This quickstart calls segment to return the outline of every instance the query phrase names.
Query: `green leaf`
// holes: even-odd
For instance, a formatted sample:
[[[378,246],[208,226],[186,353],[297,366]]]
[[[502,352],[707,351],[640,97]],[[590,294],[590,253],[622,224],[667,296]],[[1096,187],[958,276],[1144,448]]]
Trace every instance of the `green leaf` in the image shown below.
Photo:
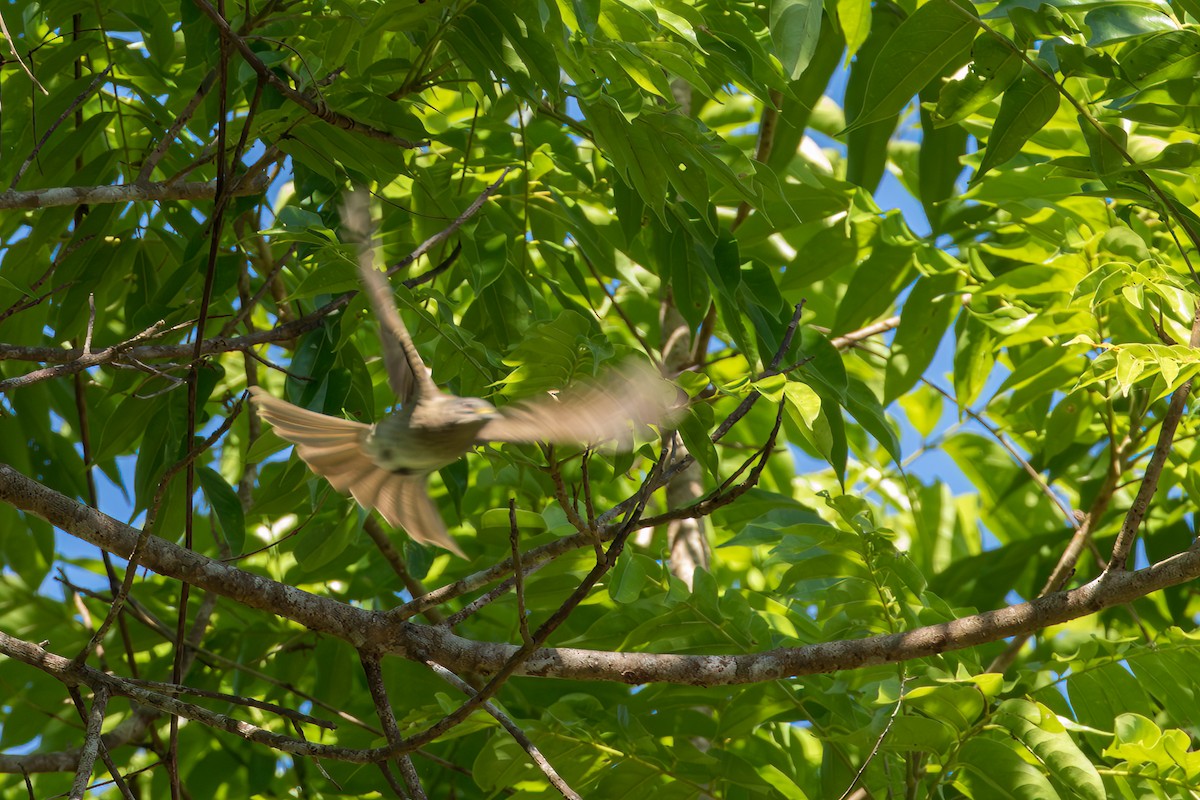
[[[957,737],[956,731],[950,726],[940,720],[914,715],[901,715],[894,720],[880,749],[890,752],[901,752],[914,751],[938,754],[948,753],[953,746]]]
[[[207,467],[201,466],[196,469],[197,477],[208,501],[218,521],[233,554],[238,555],[242,553],[245,537],[245,522],[243,509],[238,495],[217,472]]]
[[[946,330],[961,306],[960,290],[963,282],[959,272],[920,277],[904,303],[900,324],[892,343],[885,375],[883,405],[888,405],[913,387],[930,365]]]
[[[294,552],[298,564],[304,572],[313,572],[328,564],[343,553],[360,533],[365,513],[350,501],[338,507],[317,514],[298,534]]]
[[[1142,36],[1156,32],[1174,30],[1177,26],[1168,15],[1158,10],[1131,3],[1112,3],[1088,12],[1083,21],[1090,31],[1087,44],[1096,47]]]
[[[637,600],[648,581],[649,570],[655,567],[654,562],[642,555],[626,551],[621,556],[607,581],[608,594],[615,603],[628,604]]]
[[[905,416],[922,438],[928,438],[935,430],[941,418],[943,409],[943,398],[941,394],[923,384],[898,399]]]
[[[962,121],[1008,89],[1021,73],[1022,61],[1017,47],[1006,39],[999,39],[992,35],[982,35],[975,40],[968,74],[961,79],[949,81],[941,88],[933,118],[938,126],[951,125]]]
[[[1170,80],[1194,76],[1200,69],[1200,33],[1190,29],[1163,32],[1131,44],[1121,53],[1119,61],[1122,72],[1128,81],[1142,89]]]
[[[901,462],[901,450],[899,438],[891,421],[876,396],[866,384],[859,379],[855,378],[850,380],[846,394],[845,407],[848,413],[882,446],[895,462]]]
[[[865,41],[870,31],[872,14],[870,0],[837,0],[837,18],[846,43],[847,60],[851,59]]]
[[[785,73],[793,80],[798,79],[807,67],[815,50],[821,25],[822,0],[770,0],[770,24],[771,37]]]
[[[505,358],[504,364],[514,369],[497,384],[507,397],[527,397],[565,388],[575,380],[593,377],[597,361],[596,355],[588,345],[593,333],[592,322],[574,311],[563,311],[555,319],[537,324],[528,329],[521,340]]]
[[[974,8],[967,0],[945,0],[925,4],[903,22],[880,52],[867,85],[862,111],[851,120],[847,130],[885,119],[897,113],[927,84],[951,67],[962,63],[979,29]]]
[[[1058,800],[1060,796],[1038,768],[1028,763],[1014,750],[1015,744],[978,736],[969,740],[959,751],[959,762],[963,769],[953,782],[954,786],[962,791],[973,800]]]
[[[701,404],[694,404],[689,408],[689,412],[678,424],[678,430],[683,441],[689,452],[713,480],[720,481],[719,472],[720,461],[715,447],[709,435],[714,423],[711,407]]]
[[[996,708],[994,720],[1010,731],[1048,771],[1051,776],[1074,797],[1084,800],[1103,800],[1107,796],[1103,782],[1096,768],[1079,748],[1051,710],[1042,704],[1016,698],[1003,702]]]
[[[1032,356],[1015,365],[1014,369],[997,390],[998,395],[1010,389],[1013,393],[1013,403],[1020,404],[1029,402],[1039,397],[1060,389],[1069,382],[1071,378],[1080,374],[1085,361],[1083,354],[1090,348],[1082,343],[1063,346],[1038,348]]]
[[[1062,399],[1055,405],[1046,427],[1043,449],[1043,454],[1048,458],[1064,451],[1086,433],[1093,418],[1099,411],[1090,400],[1091,396],[1086,390],[1079,390]]]
[[[506,537],[511,531],[511,523],[510,512],[508,508],[495,508],[484,511],[480,517],[479,526],[480,533],[487,532],[493,535],[502,534]],[[519,508],[514,511],[518,530],[522,536],[531,536],[545,531],[547,527],[545,519],[541,514]]]
[[[971,182],[976,182],[992,169],[1017,155],[1028,140],[1048,123],[1058,110],[1060,99],[1057,86],[1052,78],[1032,69],[1025,69],[1016,83],[1005,92],[998,115],[988,138],[984,158]]]
[[[923,143],[918,152],[918,193],[927,218],[934,232],[940,231],[943,226],[942,218],[947,211],[942,206],[959,194],[958,182],[965,169],[962,160],[967,148],[968,134],[964,127],[942,128],[936,126],[928,109],[923,103],[920,114]]]
[[[917,687],[906,693],[904,697],[905,705],[919,711],[929,717],[941,721],[963,733],[970,729],[985,709],[985,698],[976,687],[953,684],[938,685]]]
[[[859,116],[864,109],[872,77],[883,53],[905,20],[895,5],[883,5],[872,14],[870,34],[849,68],[850,73],[845,92],[845,114],[852,118]],[[871,124],[846,130],[847,158],[846,174],[847,180],[870,191],[874,191],[882,177],[887,163],[889,143],[899,120],[899,109]]]
[[[857,266],[839,306],[833,328],[835,334],[845,333],[862,327],[888,311],[904,286],[908,283],[914,270],[912,247],[891,245],[880,238],[875,243],[872,253]]]
[[[799,430],[804,438],[834,469],[840,477],[844,474],[847,447],[842,419],[836,404],[830,402],[811,387],[802,383],[790,381],[785,385],[784,394],[787,417]]]

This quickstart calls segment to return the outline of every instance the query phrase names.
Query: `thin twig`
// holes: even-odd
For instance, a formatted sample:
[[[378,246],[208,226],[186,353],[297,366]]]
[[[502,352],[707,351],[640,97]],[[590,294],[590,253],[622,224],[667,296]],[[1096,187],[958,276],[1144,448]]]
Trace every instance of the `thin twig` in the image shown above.
[[[579,515],[573,502],[568,498],[559,463],[556,457],[556,448],[552,444],[546,446],[545,451],[548,464],[548,472],[551,477],[557,501],[563,509],[568,521],[581,533],[589,529],[587,525]]]
[[[209,243],[205,273],[187,382],[186,423],[185,429],[188,443],[196,433],[201,349],[209,313],[226,209],[229,201],[228,189],[230,165],[226,158],[229,109],[228,105],[229,39],[223,36],[219,43],[217,87],[216,176],[213,209],[208,223]],[[185,635],[191,586],[185,579],[180,583],[177,610],[175,645],[172,662],[172,683],[183,684],[183,667],[186,648]],[[193,461],[188,458],[184,471],[184,548],[193,550],[195,470]],[[171,713],[169,720],[169,741],[168,764],[172,800],[180,800],[182,793],[179,768],[179,717]],[[213,10],[217,19],[224,24],[225,0],[217,0],[219,6]]]
[[[16,302],[3,312],[0,312],[0,323],[12,316],[16,314],[29,309],[35,307],[56,293],[64,290],[75,284],[73,281],[56,286],[36,297],[32,296]]]
[[[1162,420],[1159,436],[1134,501],[1127,513],[1113,548],[1106,572],[1128,570],[1128,562],[1138,531],[1156,491],[1162,470],[1171,451],[1171,446],[1193,384],[1193,379],[1189,379],[1174,391]],[[1196,305],[1188,345],[1192,350],[1200,346],[1200,304]]]
[[[580,796],[565,782],[524,731],[495,705],[489,701],[482,704],[482,708],[498,722],[528,754],[533,762],[543,773],[554,787],[568,800],[581,800]],[[472,686],[452,672],[434,661],[424,662],[441,678],[468,696],[472,696],[476,693]]]
[[[5,393],[40,381],[72,374],[114,360],[135,346],[138,342],[153,338],[161,333],[165,322],[160,320],[145,330],[126,341],[93,353],[83,353],[71,362],[43,368],[27,374],[0,381],[0,393]]]
[[[245,302],[240,305],[237,311],[227,322],[223,327],[219,335],[223,337],[230,335],[242,321],[248,317],[261,301],[263,297],[270,289],[272,283],[296,249],[296,244],[292,242],[280,258],[275,261],[262,279],[262,283],[253,295]]]
[[[861,341],[896,328],[900,325],[900,317],[896,315],[870,324],[859,329],[830,339],[830,343],[836,350],[844,350]],[[820,332],[820,328],[814,328]]]
[[[785,406],[782,402],[778,408],[775,421],[766,443],[755,453],[748,458],[722,484],[712,495],[693,504],[669,510],[661,514],[644,519],[641,524],[645,527],[652,527],[669,521],[707,516],[717,509],[729,504],[756,486],[770,456],[774,451],[778,433],[781,427]],[[735,486],[732,485],[739,475],[749,467],[752,462],[754,465],[745,481]]]
[[[398,750],[403,746],[403,738],[396,720],[386,688],[379,656],[371,653],[360,651],[360,657],[370,693],[375,704],[377,715],[381,723],[385,737],[391,749]],[[427,800],[418,776],[407,753],[399,754],[397,761],[409,795],[415,800]],[[380,759],[380,768],[386,770],[385,761]]]
[[[271,702],[245,696],[216,691],[202,689],[190,686],[142,679],[126,678],[130,683],[172,696],[188,695],[224,701],[233,704],[256,708],[276,714],[298,723],[308,724],[334,731],[338,726],[334,722],[309,715]]]
[[[170,481],[174,476],[217,442],[228,430],[241,410],[243,402],[240,398],[224,421],[212,434],[186,454],[183,459],[168,468],[160,479],[153,499],[135,544],[128,556],[124,579],[103,622],[75,659],[75,663],[82,664],[100,643],[120,614],[136,577],[141,552],[153,530]]]
[[[445,619],[441,624],[448,629],[452,629],[488,605],[507,593],[515,584],[516,580],[514,576],[509,576],[486,593],[482,595]],[[522,570],[523,577],[527,578],[551,562],[552,558],[545,558],[532,564],[525,563]],[[427,615],[428,609],[420,613]]]
[[[375,704],[376,714],[381,724],[385,738],[389,744],[396,746],[403,738],[393,711],[384,680],[379,655],[360,651],[359,656],[366,678],[369,691]]]
[[[1042,476],[1007,439],[999,429],[988,422],[978,413],[969,407],[963,406],[961,410],[989,432],[1033,481],[1038,488],[1060,511],[1071,528],[1078,529],[1080,524],[1075,512],[1065,500],[1057,495]],[[948,391],[926,378],[921,377],[920,381],[950,401],[957,403],[955,397]]]
[[[876,739],[872,748],[844,792],[840,795],[839,800],[849,800],[855,788],[878,753],[882,745],[900,713],[903,706],[904,690],[909,678],[907,671],[902,666],[902,675],[899,690],[899,696],[884,728]]]
[[[109,695],[107,689],[102,686],[94,690],[91,712],[88,716],[83,748],[81,750],[73,784],[69,796],[73,800],[82,800],[92,773],[95,761],[101,746],[101,733]]]
[[[462,245],[459,241],[452,249],[451,253],[435,266],[420,274],[406,279],[401,282],[405,287],[411,289],[423,284],[430,282],[449,268],[458,258],[462,250]]]
[[[766,164],[773,149],[775,136],[778,129],[779,108],[782,101],[782,93],[777,89],[770,89],[767,100],[764,104],[758,128],[758,135],[753,160],[759,163]],[[743,200],[739,205],[730,227],[730,231],[736,231],[749,216],[751,209],[749,201]]]
[[[400,553],[374,516],[368,516],[363,525],[364,530],[372,540],[385,560],[404,584],[412,597],[419,597],[427,593],[426,587],[412,575]],[[440,624],[444,619],[443,614],[434,608],[424,610],[423,614],[432,624]]]
[[[114,65],[110,64],[98,73],[86,89],[75,98],[72,102],[46,130],[16,172],[8,187],[9,191],[13,191],[29,167],[37,157],[41,149],[49,138],[63,122],[70,118],[75,110],[103,83],[106,76],[112,69]],[[0,17],[0,24],[2,24],[2,17]]]
[[[256,73],[261,81],[272,86],[285,97],[311,114],[338,128],[401,147],[411,149],[425,146],[427,142],[414,141],[393,135],[389,132],[361,122],[331,109],[321,100],[316,100],[298,91],[276,75],[274,71],[263,62],[242,36],[234,31],[222,14],[206,0],[192,0],[198,9],[217,27],[223,40],[233,45],[245,61]]]
[[[205,75],[193,96],[186,106],[179,112],[171,126],[159,140],[153,151],[147,155],[143,162],[136,180],[139,184],[147,182],[153,173],[156,166],[177,138],[182,129],[194,114],[211,89],[215,81],[217,73],[216,69],[212,69]]]
[[[529,643],[531,639],[528,622],[524,591],[524,577],[520,557],[520,542],[519,531],[516,518],[516,510],[515,499],[509,498],[509,513],[510,531],[509,536],[514,569],[513,577],[517,606],[518,624],[522,642]]]
[[[390,277],[414,262],[434,247],[448,238],[480,210],[484,204],[499,188],[513,168],[509,167],[504,169],[499,177],[493,183],[486,187],[464,211],[444,229],[436,233],[423,242],[409,254],[396,263],[388,267],[385,274]],[[447,261],[451,263],[457,256],[457,252],[453,252]]]
[[[48,96],[49,92],[40,82],[29,67],[22,58],[16,48],[16,41],[10,32],[5,22],[2,14],[0,14],[0,30],[9,46],[10,51],[15,59],[32,82],[44,95]]]
[[[96,310],[94,293],[89,293],[88,299],[89,313],[83,348],[85,355],[90,354],[95,321]]]
[[[274,363],[257,353],[252,349],[247,349],[243,351],[245,355],[257,361],[270,369],[277,371],[300,382],[309,382],[313,380],[313,376],[301,375],[280,365]]]
[[[661,371],[662,365],[661,360],[655,356],[653,351],[638,329],[636,325],[624,310],[597,270],[590,258],[584,253],[582,249],[578,249],[578,253],[588,268],[593,277],[626,327],[637,341],[646,355],[651,358],[657,368]]]
[[[387,761],[380,761],[376,765],[381,772],[386,782],[398,798],[402,800],[409,800],[408,792],[391,771]]]
[[[412,762],[411,757],[407,754],[403,754],[398,757],[397,762],[409,794],[412,800],[427,800],[427,796],[422,787],[419,776]]]
[[[155,761],[143,767],[125,772],[122,777],[125,778],[141,774],[150,770],[164,765],[163,761]],[[111,778],[107,780],[98,781],[89,785],[86,791],[92,791],[114,784],[120,786],[118,780]],[[56,800],[67,797],[66,793],[55,794],[43,799],[46,800]],[[134,800],[135,796],[131,793],[127,795],[128,800]]]

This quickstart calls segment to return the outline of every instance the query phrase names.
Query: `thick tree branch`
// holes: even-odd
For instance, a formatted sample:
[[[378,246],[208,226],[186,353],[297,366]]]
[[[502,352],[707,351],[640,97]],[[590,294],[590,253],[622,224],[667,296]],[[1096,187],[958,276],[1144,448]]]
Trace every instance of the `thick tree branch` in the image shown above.
[[[896,662],[984,644],[1075,619],[1200,577],[1200,546],[1136,572],[1110,572],[1081,587],[1023,603],[901,633],[730,656],[603,652],[569,648],[539,648],[525,660],[516,674],[586,680],[606,680],[632,684],[662,682],[709,686],[749,683]],[[470,641],[441,628],[397,621],[386,612],[376,612],[334,601],[240,570],[151,536],[142,555],[142,565],[160,574],[182,580],[250,607],[278,615],[361,648],[422,661],[432,660],[456,672],[494,673],[520,649],[510,644]],[[68,533],[119,555],[130,552],[140,532],[26,477],[9,466],[0,464],[0,500],[36,515]]]
[[[212,200],[216,193],[216,180],[199,182],[159,182],[77,187],[55,187],[33,190],[0,192],[0,210],[15,209],[32,209],[79,205],[118,204],[143,201],[156,202],[172,200]],[[265,173],[259,173],[249,180],[236,182],[228,189],[233,197],[259,194],[266,190],[269,180]]]

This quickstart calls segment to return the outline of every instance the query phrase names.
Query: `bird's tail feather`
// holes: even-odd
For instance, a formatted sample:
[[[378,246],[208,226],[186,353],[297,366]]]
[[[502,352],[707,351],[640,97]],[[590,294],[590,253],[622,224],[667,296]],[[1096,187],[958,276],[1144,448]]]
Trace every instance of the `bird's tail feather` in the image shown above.
[[[390,525],[403,528],[416,541],[442,547],[462,557],[467,557],[449,535],[439,513],[426,492],[425,475],[400,475],[381,468],[364,452],[363,446],[370,432],[370,426],[310,411],[269,395],[258,387],[252,387],[251,394],[261,417],[272,424],[279,435],[295,445],[297,453],[314,472],[324,477],[339,492],[351,494],[361,506],[377,510]]]
[[[386,480],[379,485],[373,505],[390,524],[404,528],[412,538],[422,543],[436,545],[448,550],[465,559],[466,555],[449,535],[440,513],[429,496],[424,475],[400,475],[385,472]]]

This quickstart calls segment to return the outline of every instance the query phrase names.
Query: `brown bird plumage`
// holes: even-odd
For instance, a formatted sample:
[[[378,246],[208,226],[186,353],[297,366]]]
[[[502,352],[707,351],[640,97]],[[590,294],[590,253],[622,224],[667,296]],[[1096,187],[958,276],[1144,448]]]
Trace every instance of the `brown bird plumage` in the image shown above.
[[[476,444],[495,441],[587,444],[613,439],[623,446],[631,445],[633,425],[668,422],[677,391],[649,368],[629,365],[600,382],[582,384],[557,396],[521,403],[498,410],[482,399],[457,397],[440,391],[431,379],[393,303],[390,285],[374,265],[367,232],[369,218],[365,197],[357,195],[350,198],[344,217],[348,229],[360,240],[358,270],[379,325],[384,360],[389,382],[401,407],[372,426],[302,409],[254,387],[251,395],[261,417],[272,424],[281,437],[295,444],[297,455],[341,493],[349,492],[361,506],[376,509],[391,525],[404,528],[416,541],[439,546],[465,557],[448,532],[426,489],[427,474],[456,460]]]

